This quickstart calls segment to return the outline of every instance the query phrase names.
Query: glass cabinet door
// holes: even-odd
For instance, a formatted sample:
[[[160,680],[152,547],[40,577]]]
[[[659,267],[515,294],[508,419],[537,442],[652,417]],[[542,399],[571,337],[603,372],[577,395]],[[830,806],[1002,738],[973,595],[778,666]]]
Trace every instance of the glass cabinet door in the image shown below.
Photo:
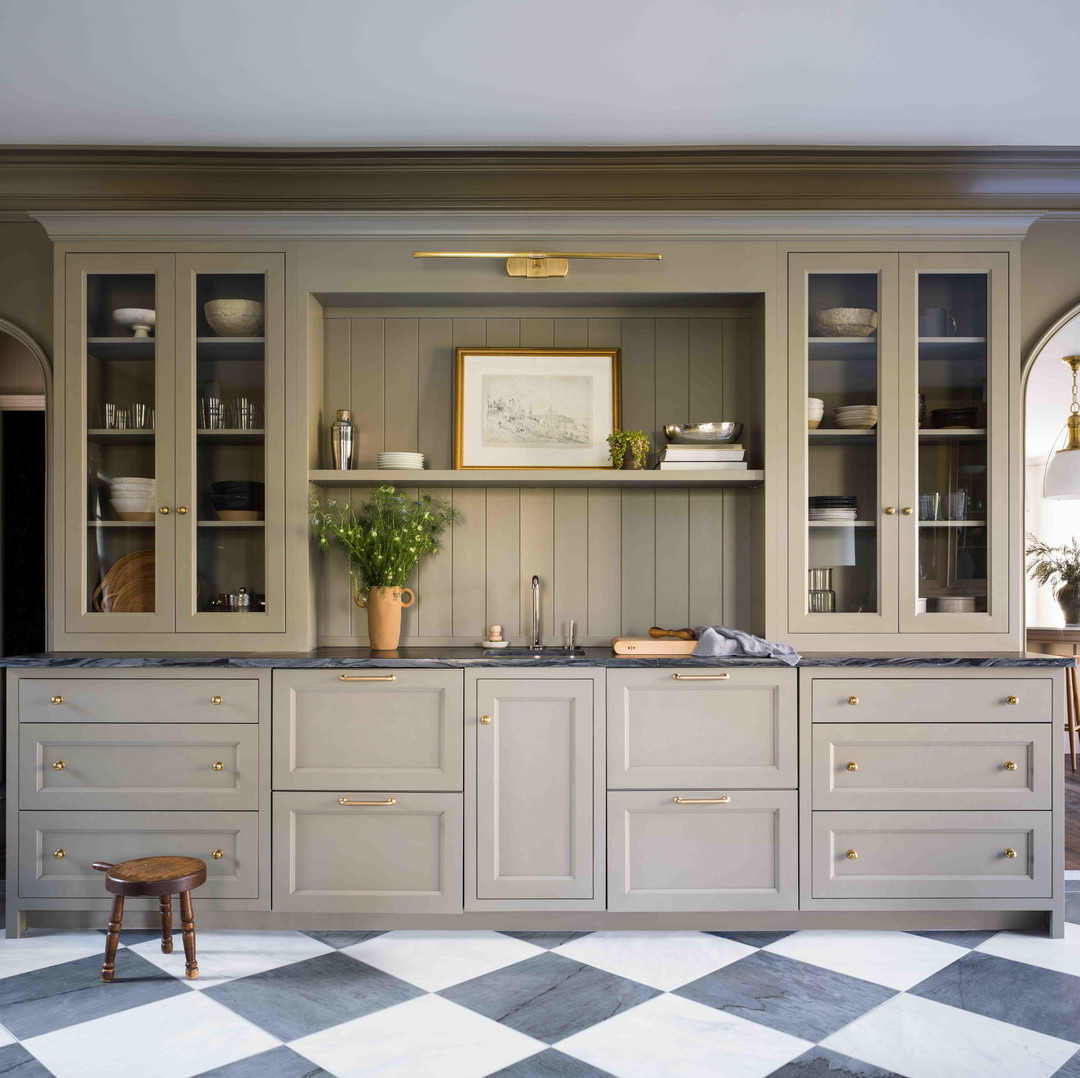
[[[65,344],[67,373],[65,380],[66,558],[66,627],[71,632],[171,632],[174,622],[173,599],[173,291],[173,256],[133,255],[72,255],[66,258]]]
[[[1009,411],[1008,400],[1007,255],[914,255],[901,255],[901,488],[903,501],[900,544],[900,629],[906,632],[1005,632],[1008,628],[1008,593]]]
[[[283,256],[270,254],[177,255],[177,631],[284,632],[284,513]]]
[[[792,459],[789,516],[792,528],[789,549],[789,625],[794,633],[896,632],[896,381],[896,255],[790,255],[790,440]]]

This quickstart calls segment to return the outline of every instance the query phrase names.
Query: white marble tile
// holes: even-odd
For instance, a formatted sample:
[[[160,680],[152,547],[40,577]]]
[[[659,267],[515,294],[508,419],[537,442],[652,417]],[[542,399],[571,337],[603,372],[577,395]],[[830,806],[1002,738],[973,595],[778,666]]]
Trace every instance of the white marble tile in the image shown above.
[[[300,932],[286,931],[199,931],[197,935],[197,956],[200,978],[186,983],[192,988],[203,990],[225,981],[254,974],[331,952],[332,948]],[[130,950],[179,979],[185,980],[185,963],[181,935],[175,934],[173,954],[162,954],[158,938],[133,945]]]
[[[598,931],[555,948],[553,952],[624,977],[668,992],[755,952],[755,948],[727,939],[700,932],[666,932]]]
[[[438,996],[427,995],[292,1041],[289,1047],[338,1078],[418,1078],[425,1075],[441,1078],[481,1078],[546,1049],[547,1045],[483,1017]]]
[[[553,1047],[622,1078],[659,1078],[678,1074],[679,1078],[762,1078],[810,1048],[812,1043],[677,996],[661,995],[557,1043]]]
[[[999,957],[1038,966],[1063,973],[1080,976],[1080,925],[1067,923],[1065,927],[1065,939],[1051,939],[1040,933],[1001,932],[983,942],[976,950]]]
[[[544,949],[494,931],[392,931],[383,935],[343,949],[342,953],[356,958],[428,991],[437,991],[543,953]]]
[[[900,994],[821,1042],[822,1046],[912,1078],[1048,1078],[1076,1052],[1076,1044],[915,996]]]
[[[277,1047],[281,1042],[204,995],[190,992],[22,1041],[23,1045],[58,1078],[114,1078],[118,1075],[152,1074],[156,1078],[187,1078]]]
[[[97,954],[104,955],[105,935],[92,931],[39,931],[16,940],[5,940],[0,943],[0,979]]]
[[[769,945],[765,950],[903,991],[910,988],[969,952],[965,949],[936,940],[898,931],[842,931],[809,930],[796,932]]]

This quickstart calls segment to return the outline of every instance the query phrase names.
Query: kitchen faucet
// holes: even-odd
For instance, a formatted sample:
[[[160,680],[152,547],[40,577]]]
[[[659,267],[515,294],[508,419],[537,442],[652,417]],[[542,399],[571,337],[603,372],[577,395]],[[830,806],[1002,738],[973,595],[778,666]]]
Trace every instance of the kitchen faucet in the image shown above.
[[[533,575],[531,580],[532,602],[532,628],[530,645],[531,649],[541,649],[540,626],[540,583],[538,575]]]

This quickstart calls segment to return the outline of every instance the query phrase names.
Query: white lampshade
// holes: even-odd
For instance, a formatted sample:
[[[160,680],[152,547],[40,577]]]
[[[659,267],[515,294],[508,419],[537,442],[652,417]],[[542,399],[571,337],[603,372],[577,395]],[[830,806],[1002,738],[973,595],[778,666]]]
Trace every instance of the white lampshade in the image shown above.
[[[856,564],[855,549],[855,530],[852,525],[840,525],[825,527],[814,527],[809,530],[809,568],[829,568],[843,566],[852,566]]]
[[[1043,498],[1048,499],[1080,499],[1080,449],[1067,448],[1051,453],[1044,473],[1043,486]]]

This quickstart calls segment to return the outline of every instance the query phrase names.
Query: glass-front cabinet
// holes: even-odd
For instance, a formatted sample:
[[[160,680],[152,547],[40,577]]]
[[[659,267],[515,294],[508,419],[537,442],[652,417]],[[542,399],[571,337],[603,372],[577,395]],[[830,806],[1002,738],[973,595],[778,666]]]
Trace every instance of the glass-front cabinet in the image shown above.
[[[789,625],[795,633],[991,633],[1008,631],[1008,267],[1006,254],[927,254],[831,254],[790,256],[790,440],[792,456],[789,514]]]
[[[67,255],[65,467],[69,469],[66,486],[66,628],[71,633],[284,632],[284,513],[283,257],[275,254],[95,255]]]

